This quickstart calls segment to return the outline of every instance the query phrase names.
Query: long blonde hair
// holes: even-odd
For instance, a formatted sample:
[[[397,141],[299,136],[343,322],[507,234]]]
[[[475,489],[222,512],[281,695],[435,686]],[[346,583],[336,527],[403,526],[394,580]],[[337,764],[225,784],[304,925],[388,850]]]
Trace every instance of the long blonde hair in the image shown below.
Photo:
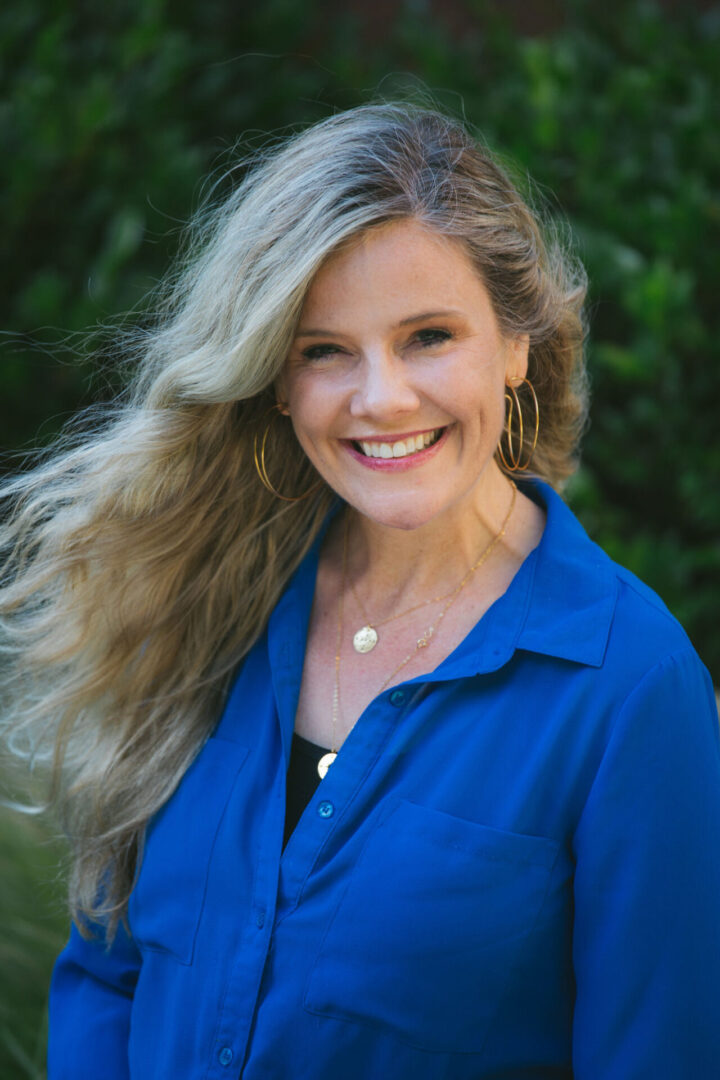
[[[99,420],[91,413],[32,470],[5,483],[0,494],[8,513],[0,532],[0,685],[5,733],[14,752],[50,764],[49,804],[57,809],[71,843],[70,906],[75,918],[103,919],[111,937],[132,888],[143,827],[171,794],[217,721],[232,675],[263,629],[290,575],[310,547],[335,496],[323,482],[310,498],[294,504],[277,501],[261,484],[253,466],[253,439],[263,429],[309,284],[323,261],[343,242],[369,228],[410,215],[464,244],[487,286],[503,332],[530,334],[530,373],[540,401],[542,424],[534,468],[556,486],[570,473],[585,411],[580,310],[585,287],[582,273],[552,237],[546,242],[536,217],[486,148],[453,118],[405,103],[367,105],[331,117],[265,153],[246,173],[233,194],[204,218],[181,272],[172,276],[154,329],[138,334],[136,371],[125,395]],[[285,420],[277,419],[268,442],[268,470],[277,488],[290,494],[307,490],[318,479]]]

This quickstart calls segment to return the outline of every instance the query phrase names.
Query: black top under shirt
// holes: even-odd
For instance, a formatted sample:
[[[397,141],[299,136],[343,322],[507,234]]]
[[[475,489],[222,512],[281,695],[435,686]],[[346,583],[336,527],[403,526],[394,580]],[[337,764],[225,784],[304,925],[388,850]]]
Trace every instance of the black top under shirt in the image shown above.
[[[294,732],[292,742],[290,761],[287,774],[286,811],[283,850],[300,817],[320,782],[320,777],[317,770],[318,762],[328,749],[317,745]]]

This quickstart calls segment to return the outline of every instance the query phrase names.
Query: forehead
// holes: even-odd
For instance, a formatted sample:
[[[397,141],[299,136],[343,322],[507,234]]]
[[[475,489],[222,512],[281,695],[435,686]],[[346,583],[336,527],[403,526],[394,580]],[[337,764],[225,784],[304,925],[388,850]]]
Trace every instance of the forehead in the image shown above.
[[[327,259],[312,281],[304,303],[302,321],[313,320],[329,310],[339,314],[351,314],[361,307],[381,311],[399,308],[451,308],[488,309],[489,299],[484,284],[460,241],[443,235],[411,218],[373,228],[351,239]]]

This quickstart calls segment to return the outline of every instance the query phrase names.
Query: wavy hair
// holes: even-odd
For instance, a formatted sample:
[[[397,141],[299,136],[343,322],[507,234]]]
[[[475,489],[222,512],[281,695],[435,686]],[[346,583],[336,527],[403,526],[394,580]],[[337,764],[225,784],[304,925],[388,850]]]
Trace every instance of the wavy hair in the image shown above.
[[[584,277],[486,148],[459,121],[423,107],[393,103],[367,105],[332,116],[256,157],[229,198],[203,215],[179,270],[169,277],[154,326],[136,335],[134,373],[124,394],[101,418],[87,413],[34,468],[5,482],[0,492],[6,515],[0,533],[0,677],[5,735],[15,753],[49,765],[48,799],[71,842],[70,907],[76,921],[103,920],[110,939],[126,909],[147,821],[168,799],[216,722],[233,673],[261,633],[282,590],[314,539],[335,495],[323,482],[306,501],[279,504],[260,483],[253,464],[253,440],[264,427],[310,282],[324,260],[344,243],[370,228],[410,216],[463,244],[488,289],[502,332],[530,337],[529,372],[539,399],[542,421],[533,469],[557,487],[571,471],[585,412],[582,354]],[[299,494],[318,480],[286,421],[275,422],[267,453],[267,470],[280,491]]]

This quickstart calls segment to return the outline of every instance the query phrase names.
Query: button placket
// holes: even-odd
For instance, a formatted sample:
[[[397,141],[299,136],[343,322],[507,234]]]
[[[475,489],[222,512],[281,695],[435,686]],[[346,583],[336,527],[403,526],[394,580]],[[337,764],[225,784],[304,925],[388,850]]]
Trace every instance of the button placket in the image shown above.
[[[326,844],[331,843],[333,831],[339,826],[347,804],[354,800],[386,743],[392,738],[397,719],[395,711],[388,712],[389,691],[386,691],[370,704],[350,732],[338,756],[303,812],[281,857],[278,907],[273,925],[277,926],[295,907],[311,867]]]

